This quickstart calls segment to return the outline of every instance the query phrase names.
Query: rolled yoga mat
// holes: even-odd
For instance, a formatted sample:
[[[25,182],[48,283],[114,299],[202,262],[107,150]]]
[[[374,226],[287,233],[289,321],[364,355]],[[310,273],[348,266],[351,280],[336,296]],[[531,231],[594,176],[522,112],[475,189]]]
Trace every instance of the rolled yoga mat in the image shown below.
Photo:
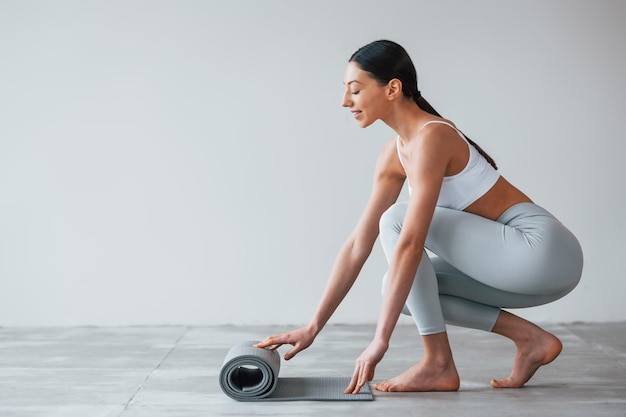
[[[250,341],[233,346],[226,355],[219,377],[220,386],[226,395],[238,401],[294,401],[298,400],[333,401],[372,401],[373,397],[368,384],[364,386],[359,394],[342,394],[350,382],[351,377],[324,377],[278,378],[280,367],[280,356],[277,351],[267,349],[255,348],[253,345],[259,342]]]

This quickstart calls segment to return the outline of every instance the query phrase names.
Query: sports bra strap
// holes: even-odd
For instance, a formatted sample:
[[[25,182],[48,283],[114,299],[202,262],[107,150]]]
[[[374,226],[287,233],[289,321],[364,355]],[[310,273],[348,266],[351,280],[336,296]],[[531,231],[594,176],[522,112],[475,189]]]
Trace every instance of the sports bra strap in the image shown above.
[[[462,132],[454,126],[448,122],[440,120],[431,120],[426,122],[420,127],[420,131],[421,130],[427,125],[431,123],[443,124],[448,126],[455,130],[464,141],[469,144],[469,143]]]

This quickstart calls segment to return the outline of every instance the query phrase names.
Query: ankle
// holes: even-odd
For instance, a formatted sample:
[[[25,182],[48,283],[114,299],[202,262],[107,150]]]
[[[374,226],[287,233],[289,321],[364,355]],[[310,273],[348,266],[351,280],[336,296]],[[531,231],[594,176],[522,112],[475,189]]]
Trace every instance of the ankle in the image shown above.
[[[502,310],[492,330],[492,332],[502,335],[512,340],[517,345],[531,342],[536,339],[538,335],[546,332],[542,329],[533,323],[512,314]]]
[[[454,362],[452,353],[447,335],[448,334],[444,332],[438,334],[422,336],[425,350],[423,358],[423,363],[428,366],[444,369],[450,366],[454,366]]]
[[[437,353],[433,353],[429,354],[425,354],[421,362],[427,367],[434,369],[446,369],[451,367],[455,367],[455,363],[451,354]]]

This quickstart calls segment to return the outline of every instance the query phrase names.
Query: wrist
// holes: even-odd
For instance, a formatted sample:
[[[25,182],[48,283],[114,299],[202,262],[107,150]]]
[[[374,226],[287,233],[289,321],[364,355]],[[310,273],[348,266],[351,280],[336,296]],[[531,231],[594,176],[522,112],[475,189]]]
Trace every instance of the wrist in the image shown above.
[[[374,337],[373,341],[378,344],[387,348],[389,347],[389,342],[390,338],[386,337],[376,334]]]
[[[389,346],[391,335],[393,328],[389,330],[390,329],[381,328],[380,324],[376,329],[373,340],[374,342],[387,346]]]
[[[319,324],[317,321],[313,320],[306,327],[306,329],[315,337],[318,335],[321,330],[323,326],[324,325]]]

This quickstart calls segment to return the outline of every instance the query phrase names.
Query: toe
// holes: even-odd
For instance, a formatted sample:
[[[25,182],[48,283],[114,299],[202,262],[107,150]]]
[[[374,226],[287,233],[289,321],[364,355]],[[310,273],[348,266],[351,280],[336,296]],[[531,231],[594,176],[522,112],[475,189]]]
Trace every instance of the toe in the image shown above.
[[[376,389],[379,391],[386,392],[388,389],[388,382],[386,381],[384,381],[380,383],[375,385],[375,389]]]
[[[519,388],[523,386],[523,384],[515,383],[517,382],[512,381],[510,377],[501,380],[497,380],[493,379],[491,382],[492,387],[497,388]]]

